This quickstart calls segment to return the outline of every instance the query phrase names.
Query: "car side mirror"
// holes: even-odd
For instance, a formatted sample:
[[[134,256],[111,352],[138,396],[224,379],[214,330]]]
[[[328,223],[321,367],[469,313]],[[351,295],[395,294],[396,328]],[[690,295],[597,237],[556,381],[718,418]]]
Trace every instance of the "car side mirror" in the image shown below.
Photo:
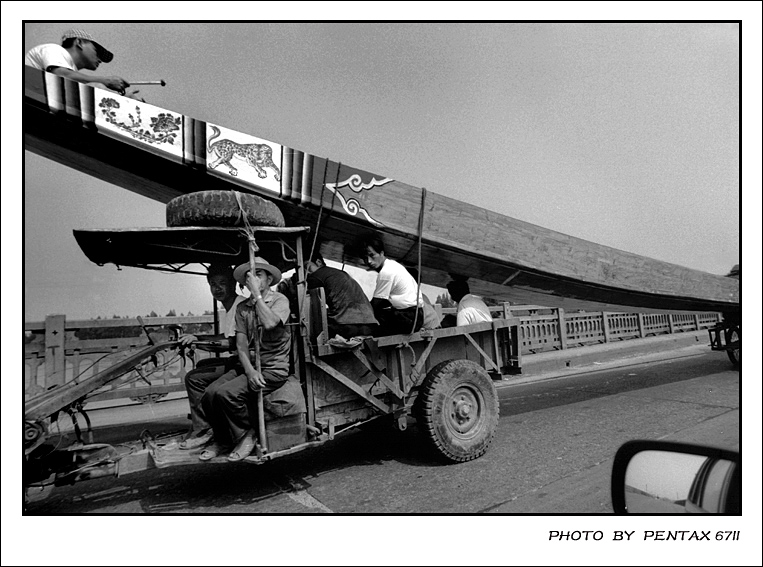
[[[680,514],[684,513],[741,514],[741,458],[737,452],[683,443],[660,441],[631,441],[624,444],[617,452],[614,460],[611,487],[613,508],[616,514]]]

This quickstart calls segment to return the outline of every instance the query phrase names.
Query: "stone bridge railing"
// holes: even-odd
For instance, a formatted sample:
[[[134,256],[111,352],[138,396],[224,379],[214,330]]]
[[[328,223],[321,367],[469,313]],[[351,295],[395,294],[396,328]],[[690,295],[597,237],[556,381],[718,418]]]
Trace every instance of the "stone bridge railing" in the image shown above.
[[[25,400],[48,389],[75,379],[84,379],[129,356],[149,343],[138,319],[118,319],[67,321],[63,315],[52,315],[43,322],[24,324]],[[520,319],[520,342],[523,355],[529,355],[544,351],[572,348],[623,340],[705,329],[714,326],[722,317],[716,313],[672,314],[650,314],[591,312],[566,313],[561,309],[552,309],[535,306],[505,306],[491,308],[495,316],[512,315]],[[193,368],[194,361],[181,358],[178,350],[157,354],[158,366],[150,365],[143,369],[134,370],[93,394],[89,401],[129,398],[143,401],[172,392],[184,391],[183,379],[186,371]],[[212,334],[213,315],[187,317],[145,317],[142,322],[150,329],[180,325],[185,332],[196,334]],[[198,350],[193,353],[195,361],[212,355]],[[437,309],[444,313],[453,313],[455,309]]]
[[[520,342],[523,355],[532,354],[544,351],[565,349],[673,333],[678,333],[706,329],[714,326],[723,317],[718,313],[690,313],[686,314],[599,312],[585,312],[565,313],[563,309],[552,309],[535,306],[507,306],[497,308],[501,314],[510,312],[520,320]]]
[[[524,305],[512,306],[490,307],[494,317],[499,317],[512,315],[520,320],[520,343],[523,355],[529,355],[545,351],[565,349],[666,334],[700,330],[712,327],[723,318],[720,313],[682,313],[678,314],[656,313],[586,312],[565,313],[563,309],[549,308],[540,306]],[[442,314],[455,313],[457,309],[451,308],[438,309]]]
[[[26,400],[48,389],[76,379],[85,379],[128,357],[148,344],[148,339],[137,319],[118,319],[67,321],[63,315],[53,315],[38,323],[24,323],[24,353],[25,363],[24,392]],[[144,369],[134,370],[95,393],[89,401],[129,398],[142,401],[176,391],[184,391],[183,379],[186,371],[192,369],[195,361],[181,358],[178,350],[157,353],[157,366],[149,365]],[[187,317],[147,317],[142,319],[149,331],[180,324],[184,332],[195,334],[213,334],[213,315]],[[197,349],[193,354],[196,361],[209,355]]]

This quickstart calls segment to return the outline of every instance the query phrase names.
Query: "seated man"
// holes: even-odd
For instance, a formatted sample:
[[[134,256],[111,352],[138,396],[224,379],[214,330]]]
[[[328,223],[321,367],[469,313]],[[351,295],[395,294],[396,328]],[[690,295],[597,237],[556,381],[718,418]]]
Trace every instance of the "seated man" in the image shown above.
[[[372,336],[378,328],[378,322],[375,317],[373,309],[361,286],[347,273],[341,270],[327,266],[322,256],[317,252],[313,258],[305,263],[305,269],[307,273],[307,285],[308,289],[324,288],[326,297],[328,326],[330,338],[339,335],[345,339],[349,339],[356,336]]]
[[[233,273],[236,281],[250,290],[251,297],[239,305],[235,319],[237,352],[242,367],[228,372],[208,387],[201,400],[204,415],[212,426],[214,440],[200,455],[201,460],[209,460],[234,448],[228,457],[228,461],[239,461],[250,455],[255,445],[255,434],[249,412],[253,392],[260,390],[267,392],[273,391],[285,383],[289,374],[289,357],[291,345],[291,334],[287,323],[290,315],[288,298],[270,288],[281,281],[281,272],[262,258],[255,258],[255,273],[251,272],[249,263],[238,266]],[[259,335],[260,373],[255,367],[249,353]]]
[[[211,427],[204,417],[201,405],[201,399],[206,388],[224,374],[239,365],[238,357],[234,355],[226,357],[201,359],[195,368],[185,375],[185,384],[190,407],[192,425],[191,430],[179,446],[182,449],[192,449],[207,443],[212,436]],[[229,265],[211,264],[208,270],[207,279],[212,297],[223,305],[225,312],[220,325],[222,334],[202,338],[206,340],[228,339],[228,351],[234,351],[236,347],[235,318],[237,306],[247,298],[237,293],[233,270]],[[179,342],[184,346],[190,346],[199,339],[191,334],[179,336]]]
[[[421,296],[418,292],[417,282],[401,264],[385,256],[384,244],[380,238],[374,237],[363,241],[364,257],[367,266],[378,272],[376,287],[371,302],[375,316],[379,323],[379,327],[376,336],[381,336],[395,334],[410,334],[421,329],[424,319]]]
[[[492,321],[493,319],[489,309],[482,299],[470,293],[470,289],[466,280],[459,279],[450,282],[446,286],[452,299],[457,303],[456,326],[460,326],[472,324],[485,321]]]

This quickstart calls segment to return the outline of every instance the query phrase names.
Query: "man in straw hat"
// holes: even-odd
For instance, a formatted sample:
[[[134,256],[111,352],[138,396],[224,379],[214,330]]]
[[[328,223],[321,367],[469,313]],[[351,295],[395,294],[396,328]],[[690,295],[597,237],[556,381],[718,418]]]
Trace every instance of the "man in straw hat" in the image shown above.
[[[255,258],[255,273],[251,272],[249,263],[242,264],[234,270],[234,279],[249,289],[252,297],[238,306],[235,321],[237,349],[243,372],[231,370],[209,386],[202,397],[201,403],[205,416],[212,426],[214,440],[200,455],[200,460],[209,460],[234,448],[227,458],[231,461],[239,461],[250,455],[255,445],[255,436],[249,412],[249,406],[252,400],[252,391],[261,390],[268,392],[275,390],[285,383],[289,374],[289,358],[291,343],[291,334],[287,323],[290,315],[289,302],[286,296],[270,289],[282,278],[280,270],[261,258]],[[257,323],[263,330],[259,342],[260,371],[258,372],[250,357],[250,349],[254,349],[254,341],[258,338]]]
[[[98,76],[81,73],[80,69],[96,71],[101,62],[110,63],[114,57],[113,53],[106,49],[87,32],[77,29],[72,29],[63,32],[61,45],[51,43],[39,45],[29,50],[25,57],[25,65],[46,71],[79,82],[99,85],[131,98],[137,98],[137,90],[126,95],[126,89],[131,85],[124,79],[117,76]]]

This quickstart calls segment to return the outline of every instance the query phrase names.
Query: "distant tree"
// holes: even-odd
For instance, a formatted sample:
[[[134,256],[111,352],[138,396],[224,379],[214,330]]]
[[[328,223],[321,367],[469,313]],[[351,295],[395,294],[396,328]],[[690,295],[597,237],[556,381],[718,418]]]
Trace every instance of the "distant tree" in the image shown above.
[[[166,314],[166,317],[175,317],[177,316],[175,311],[176,310],[172,309]]]
[[[101,318],[100,314],[99,316],[96,317],[96,320],[100,320]]]
[[[190,317],[194,316],[192,312],[190,311],[189,311],[186,316]]]
[[[118,315],[114,314],[112,317],[112,319],[119,319],[120,317]]]
[[[153,310],[149,313],[148,317],[158,317],[158,314]]]
[[[209,310],[205,310],[203,314],[203,315],[207,316],[205,315],[211,315],[215,314],[213,312]]]

